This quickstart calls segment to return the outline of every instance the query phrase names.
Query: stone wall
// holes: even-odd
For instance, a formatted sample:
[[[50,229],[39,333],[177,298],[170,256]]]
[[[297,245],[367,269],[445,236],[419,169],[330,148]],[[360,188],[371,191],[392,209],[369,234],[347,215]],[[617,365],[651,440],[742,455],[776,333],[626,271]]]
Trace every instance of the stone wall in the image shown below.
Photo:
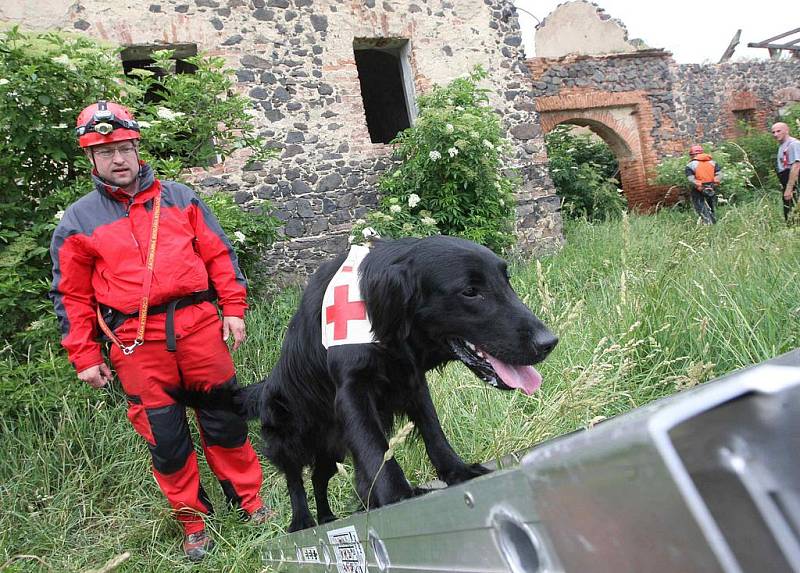
[[[800,85],[800,59],[781,61],[765,61],[739,62],[710,65],[673,65],[672,72],[674,78],[676,111],[681,120],[678,125],[683,141],[715,141],[735,137],[740,134],[738,119],[749,119],[756,128],[765,129],[772,123],[778,120],[778,110],[794,97]]]
[[[410,44],[410,65],[416,94],[469,72],[478,63],[490,73],[486,84],[515,149],[511,167],[519,168],[523,181],[518,197],[518,234],[521,247],[538,252],[552,248],[562,243],[559,203],[547,174],[544,144],[523,55],[516,12],[509,0],[132,0],[124,3],[107,0],[44,0],[34,11],[0,7],[0,20],[37,28],[60,28],[79,32],[119,45],[196,43],[199,51],[221,56],[236,73],[239,90],[252,98],[258,111],[253,120],[279,150],[279,159],[244,168],[246,157],[234,157],[208,171],[195,170],[192,177],[200,190],[227,189],[244,208],[258,208],[259,200],[268,199],[282,222],[281,239],[270,252],[267,263],[276,278],[302,276],[314,270],[321,259],[346,247],[350,223],[377,203],[377,179],[390,165],[390,146],[371,143],[365,118],[353,48],[355,38],[407,39]]]

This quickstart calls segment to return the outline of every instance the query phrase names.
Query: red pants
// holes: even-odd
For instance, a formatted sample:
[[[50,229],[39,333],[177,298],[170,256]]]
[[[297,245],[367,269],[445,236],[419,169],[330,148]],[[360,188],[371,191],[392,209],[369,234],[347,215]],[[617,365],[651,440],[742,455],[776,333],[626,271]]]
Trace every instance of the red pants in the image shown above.
[[[223,383],[236,382],[234,366],[228,349],[222,338],[222,323],[218,321],[177,338],[177,352],[169,353],[163,340],[147,341],[127,357],[113,344],[110,357],[129,401],[128,416],[136,431],[147,441],[152,456],[154,476],[188,535],[204,528],[202,516],[212,512],[212,507],[200,483],[197,459],[186,418],[186,409],[165,392],[165,388],[179,386],[204,390]],[[197,410],[197,416],[203,449],[210,467],[220,482],[229,503],[251,513],[264,505],[259,496],[262,477],[260,464],[247,436],[248,429],[245,421],[235,414],[216,410]]]

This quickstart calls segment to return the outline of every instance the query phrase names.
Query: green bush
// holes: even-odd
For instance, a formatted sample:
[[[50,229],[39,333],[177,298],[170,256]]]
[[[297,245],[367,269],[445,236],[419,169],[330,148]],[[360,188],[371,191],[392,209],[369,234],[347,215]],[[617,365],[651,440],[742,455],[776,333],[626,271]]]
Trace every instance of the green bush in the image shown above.
[[[733,163],[746,163],[751,165],[753,169],[753,176],[749,178],[750,186],[757,189],[773,189],[778,187],[778,181],[775,171],[776,153],[778,145],[771,133],[748,128],[745,135],[730,141],[723,142],[721,146],[728,154],[728,160]]]
[[[548,169],[558,194],[562,199],[562,213],[569,218],[581,218],[589,220],[599,220],[614,219],[626,210],[626,201],[619,188],[617,160],[610,148],[605,143],[587,135],[572,135],[572,125],[559,125],[545,136],[545,140],[548,156]]]
[[[69,393],[72,386],[60,387],[57,369],[70,369],[58,344],[58,333],[48,293],[51,276],[49,241],[64,209],[91,189],[90,165],[77,145],[74,127],[80,109],[100,99],[118,100],[128,105],[142,121],[142,157],[151,162],[161,178],[177,178],[184,168],[209,164],[214,157],[225,157],[238,148],[251,148],[254,160],[265,157],[264,144],[254,133],[248,110],[249,99],[232,93],[233,80],[218,58],[195,57],[196,73],[164,77],[155,88],[148,73],[137,79],[124,78],[116,49],[98,45],[85,37],[24,33],[13,27],[0,34],[0,315],[4,316],[0,324],[0,403],[21,404],[20,397],[43,397],[42,387],[30,386],[51,376],[49,391]],[[254,274],[260,249],[274,240],[276,221],[262,213],[240,212],[230,197],[211,196],[208,202],[233,242],[246,273]],[[145,103],[144,95],[151,86],[161,99],[157,104]],[[168,67],[169,53],[158,53],[155,64]]]
[[[503,162],[510,148],[504,137],[499,117],[488,103],[487,90],[477,86],[487,75],[482,69],[477,68],[466,77],[456,79],[446,86],[438,86],[418,98],[419,114],[415,125],[405,130],[393,141],[401,162],[382,177],[379,184],[382,194],[380,209],[354,225],[353,239],[360,242],[365,227],[372,227],[384,237],[421,236],[439,233],[470,239],[499,252],[515,243],[513,192],[516,180],[503,169]]]

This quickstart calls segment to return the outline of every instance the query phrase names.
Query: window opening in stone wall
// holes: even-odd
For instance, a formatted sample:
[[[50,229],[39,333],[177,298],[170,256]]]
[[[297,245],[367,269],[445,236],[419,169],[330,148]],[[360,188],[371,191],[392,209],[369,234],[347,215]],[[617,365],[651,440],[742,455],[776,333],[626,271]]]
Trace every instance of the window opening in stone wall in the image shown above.
[[[173,50],[173,55],[171,59],[175,61],[174,74],[195,73],[197,67],[185,59],[197,55],[197,44],[173,44],[171,45],[137,45],[124,48],[120,54],[125,76],[132,76],[137,69],[151,71],[158,80],[171,72],[157,67],[152,57],[153,52],[160,50]],[[164,98],[158,93],[162,86],[156,81],[148,90],[144,97],[145,103],[157,103]]]
[[[756,116],[755,111],[757,110],[750,108],[752,109],[745,109],[733,110],[733,114],[737,125],[737,129],[742,132],[746,132],[748,127],[755,127],[756,123]]]
[[[416,116],[416,107],[410,61],[410,45],[407,39],[387,38],[356,38],[353,44],[366,120],[370,138],[373,143],[388,143],[394,139],[399,132],[409,127]]]

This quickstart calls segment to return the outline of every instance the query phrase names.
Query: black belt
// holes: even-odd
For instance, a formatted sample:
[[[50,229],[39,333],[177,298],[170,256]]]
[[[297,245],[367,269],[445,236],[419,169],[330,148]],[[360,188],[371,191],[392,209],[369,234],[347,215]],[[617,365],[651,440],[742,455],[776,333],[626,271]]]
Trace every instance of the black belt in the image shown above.
[[[148,308],[148,315],[167,313],[165,328],[167,348],[169,352],[176,352],[176,340],[174,326],[174,314],[175,310],[188,306],[208,301],[209,302],[216,300],[217,294],[215,290],[211,288],[204,291],[197,292],[186,296],[174,299],[168,302],[153,306]],[[138,317],[140,312],[126,313],[105,305],[101,304],[100,307],[103,318],[109,327],[113,331],[128,319]],[[108,341],[108,337],[103,334],[100,339]]]

